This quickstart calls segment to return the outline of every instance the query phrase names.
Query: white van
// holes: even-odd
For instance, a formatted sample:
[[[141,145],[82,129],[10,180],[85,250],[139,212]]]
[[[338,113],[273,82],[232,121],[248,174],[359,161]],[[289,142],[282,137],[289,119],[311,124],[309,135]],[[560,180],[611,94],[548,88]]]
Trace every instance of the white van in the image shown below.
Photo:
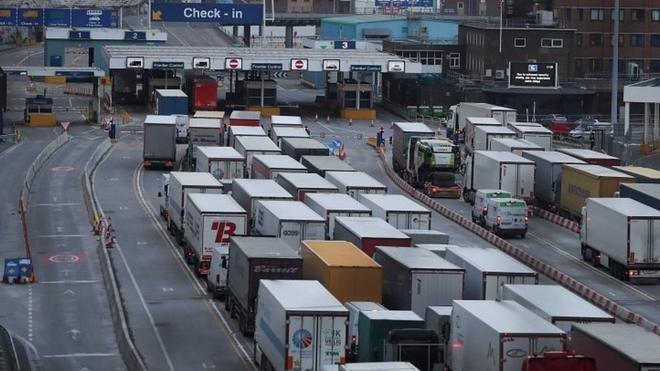
[[[487,203],[489,199],[494,198],[511,198],[512,196],[510,192],[497,189],[480,189],[475,194],[475,201],[472,210],[472,221],[483,226],[485,222],[485,217],[487,210]]]
[[[526,234],[528,226],[527,203],[523,200],[511,198],[490,198],[487,203],[487,211],[484,217],[484,228],[491,230],[494,233],[500,235],[516,235],[524,238]]]

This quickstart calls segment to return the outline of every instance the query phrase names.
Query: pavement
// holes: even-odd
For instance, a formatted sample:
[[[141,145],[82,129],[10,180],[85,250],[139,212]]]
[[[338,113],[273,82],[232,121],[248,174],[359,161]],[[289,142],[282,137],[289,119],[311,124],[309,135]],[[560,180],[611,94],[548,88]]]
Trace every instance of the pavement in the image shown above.
[[[157,208],[160,171],[144,171],[140,165],[142,153],[142,135],[131,133],[128,127],[119,127],[120,137],[105,161],[101,163],[95,175],[95,188],[100,204],[116,231],[118,246],[109,251],[114,264],[130,328],[137,348],[150,370],[202,370],[211,369],[234,370],[248,370],[252,368],[248,358],[252,351],[248,341],[236,341],[238,329],[227,327],[229,318],[219,304],[211,299],[198,279],[192,275],[167,233],[164,224],[159,219]],[[185,145],[179,149],[182,155]]]

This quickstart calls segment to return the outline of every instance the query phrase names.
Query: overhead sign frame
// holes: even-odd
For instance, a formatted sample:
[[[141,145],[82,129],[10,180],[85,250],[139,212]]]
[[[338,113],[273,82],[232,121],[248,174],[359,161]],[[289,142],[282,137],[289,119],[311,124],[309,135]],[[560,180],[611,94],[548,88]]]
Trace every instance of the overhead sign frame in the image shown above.
[[[509,69],[508,88],[528,88],[551,89],[556,89],[559,87],[558,66],[558,62],[509,62]]]

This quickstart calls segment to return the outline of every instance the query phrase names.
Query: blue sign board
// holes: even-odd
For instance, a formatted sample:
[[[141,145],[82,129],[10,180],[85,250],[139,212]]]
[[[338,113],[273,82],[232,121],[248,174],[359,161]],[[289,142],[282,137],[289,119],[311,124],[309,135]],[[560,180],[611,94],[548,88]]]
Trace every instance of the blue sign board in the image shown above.
[[[338,40],[334,41],[334,49],[356,49],[356,43],[354,40],[340,41],[342,40]]]
[[[391,7],[398,8],[402,9],[412,7],[433,7],[433,0],[391,0],[393,1],[387,0],[375,0],[375,5],[381,7]]]
[[[78,77],[93,77],[94,73],[91,71],[73,71],[59,70],[61,71],[56,71],[55,74],[57,76]]]
[[[152,3],[151,20],[156,21],[185,22],[205,22],[218,23],[222,25],[258,25],[262,23],[263,15],[263,9],[262,5],[256,4],[212,4],[190,3]]]
[[[15,278],[19,276],[20,269],[19,268],[19,260],[21,259],[15,259],[5,258],[4,261],[4,267],[3,280],[11,281]]]
[[[3,9],[0,9],[0,26],[12,26],[16,24],[16,9],[5,8],[1,8]]]
[[[17,11],[18,14],[17,19],[17,26],[39,26],[43,25],[43,9],[31,9],[19,8]]]
[[[62,8],[52,9],[45,9],[44,24],[48,27],[68,27],[71,23],[71,14],[70,9]]]
[[[91,39],[91,36],[90,31],[69,31],[69,39],[82,40],[87,40]]]
[[[129,31],[125,31],[124,36],[124,40],[133,40],[137,41],[146,40],[146,32]]]
[[[19,258],[18,260],[20,276],[28,278],[32,275],[33,271],[32,259],[30,258]]]
[[[108,28],[106,27],[117,28],[117,21],[113,17],[113,13],[111,10],[97,9],[71,9],[71,27],[94,28]]]

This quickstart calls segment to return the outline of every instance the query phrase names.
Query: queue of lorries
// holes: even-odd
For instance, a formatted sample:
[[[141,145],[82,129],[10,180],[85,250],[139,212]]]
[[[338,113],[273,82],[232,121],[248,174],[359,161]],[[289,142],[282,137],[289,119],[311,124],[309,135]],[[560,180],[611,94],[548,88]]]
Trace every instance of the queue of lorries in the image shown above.
[[[262,124],[256,114],[234,110],[227,125],[220,118],[213,141],[193,143],[196,171],[174,171],[163,175],[160,211],[172,235],[182,246],[184,255],[215,297],[220,299],[245,336],[254,336],[254,362],[263,370],[499,370],[514,371],[569,370],[609,370],[608,365],[618,361],[622,369],[647,370],[660,366],[658,337],[633,325],[613,324],[614,318],[561,286],[538,285],[539,274],[497,249],[450,245],[449,235],[431,229],[431,211],[402,195],[389,194],[386,186],[334,156],[323,143],[295,132],[278,130],[277,138],[272,136],[280,121],[286,127],[302,127],[299,118],[274,116]],[[476,189],[473,220],[502,227],[516,219],[527,229],[526,203],[518,189],[535,186],[534,181],[520,188]],[[177,124],[151,115],[147,120],[171,129],[165,141],[149,139],[153,132],[145,125],[145,147],[175,144]],[[625,345],[625,334],[632,334],[650,347],[641,350]],[[407,150],[415,147],[416,135],[407,135]],[[395,123],[403,133],[410,123]],[[440,149],[440,159],[455,150]],[[161,139],[165,129],[156,131]],[[508,177],[509,169],[499,173]]]

